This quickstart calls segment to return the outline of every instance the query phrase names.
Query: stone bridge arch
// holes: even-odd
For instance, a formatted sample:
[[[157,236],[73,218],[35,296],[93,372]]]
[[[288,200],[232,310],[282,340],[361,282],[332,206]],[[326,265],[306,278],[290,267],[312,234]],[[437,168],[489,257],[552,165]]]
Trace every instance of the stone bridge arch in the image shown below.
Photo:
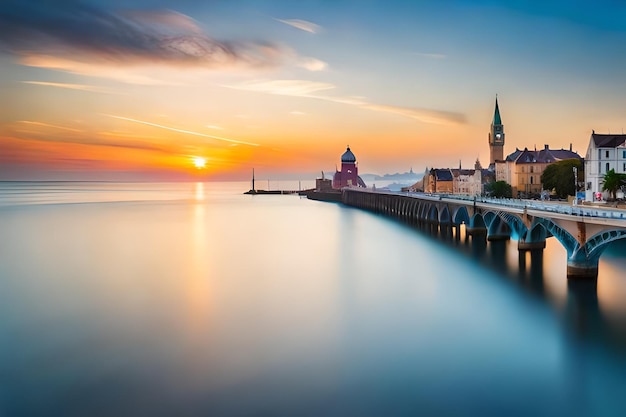
[[[452,223],[450,211],[447,205],[445,205],[439,209],[439,221],[440,225],[449,225]]]
[[[494,240],[506,240],[510,239],[511,233],[511,228],[507,222],[502,217],[498,215],[494,215],[491,221],[488,225],[487,230],[487,239],[491,241]]]
[[[457,225],[466,224],[464,225],[469,226],[470,222],[469,212],[465,206],[461,206],[456,208],[456,210],[453,215],[453,223]]]
[[[585,254],[587,260],[593,262],[597,265],[600,257],[609,244],[619,240],[626,239],[626,230],[612,230],[608,231],[604,231],[596,234],[585,242],[584,246],[579,247],[577,251],[575,249],[573,256],[576,257],[580,253]]]
[[[439,213],[438,209],[436,205],[429,205],[428,209],[427,207],[427,212],[426,219],[428,222],[437,223],[439,220]]]

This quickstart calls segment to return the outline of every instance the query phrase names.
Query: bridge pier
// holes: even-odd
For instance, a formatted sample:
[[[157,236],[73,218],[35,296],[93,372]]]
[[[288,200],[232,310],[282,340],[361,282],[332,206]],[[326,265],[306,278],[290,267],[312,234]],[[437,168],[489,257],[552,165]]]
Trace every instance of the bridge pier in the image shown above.
[[[492,241],[503,241],[510,240],[510,235],[504,234],[492,234],[487,236],[487,240],[491,242]]]
[[[567,278],[575,280],[596,280],[598,276],[598,264],[596,261],[595,265],[588,263],[583,263],[575,261],[569,260],[567,262]]]
[[[478,237],[483,236],[483,237],[487,235],[487,228],[485,227],[472,227],[466,226],[466,234],[472,236],[476,236]]]
[[[518,243],[518,249],[520,252],[531,251],[542,251],[546,246],[546,242],[545,240],[541,241],[529,242],[519,240]]]

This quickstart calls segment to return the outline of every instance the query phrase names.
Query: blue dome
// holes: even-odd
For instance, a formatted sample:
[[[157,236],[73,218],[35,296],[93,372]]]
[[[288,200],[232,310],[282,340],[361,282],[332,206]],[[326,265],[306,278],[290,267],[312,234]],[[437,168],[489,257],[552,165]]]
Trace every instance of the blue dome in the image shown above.
[[[341,162],[343,163],[345,162],[350,163],[354,163],[356,162],[356,158],[348,146],[346,151],[341,157]]]

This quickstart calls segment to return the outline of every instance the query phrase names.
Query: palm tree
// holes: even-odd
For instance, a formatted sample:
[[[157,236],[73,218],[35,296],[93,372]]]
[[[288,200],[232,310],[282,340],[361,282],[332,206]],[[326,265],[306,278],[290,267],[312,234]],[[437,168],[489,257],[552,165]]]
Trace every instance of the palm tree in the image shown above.
[[[617,190],[621,188],[626,182],[626,175],[622,174],[616,173],[614,169],[610,169],[604,176],[604,183],[602,189],[604,191],[608,191],[613,199],[616,199]]]

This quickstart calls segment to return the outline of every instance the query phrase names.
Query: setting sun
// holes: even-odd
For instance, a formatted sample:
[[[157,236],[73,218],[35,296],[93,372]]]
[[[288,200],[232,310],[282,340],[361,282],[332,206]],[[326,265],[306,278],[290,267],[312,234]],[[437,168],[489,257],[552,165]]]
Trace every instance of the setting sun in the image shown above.
[[[193,163],[196,168],[201,169],[206,167],[206,159],[202,157],[194,157],[193,159]]]

